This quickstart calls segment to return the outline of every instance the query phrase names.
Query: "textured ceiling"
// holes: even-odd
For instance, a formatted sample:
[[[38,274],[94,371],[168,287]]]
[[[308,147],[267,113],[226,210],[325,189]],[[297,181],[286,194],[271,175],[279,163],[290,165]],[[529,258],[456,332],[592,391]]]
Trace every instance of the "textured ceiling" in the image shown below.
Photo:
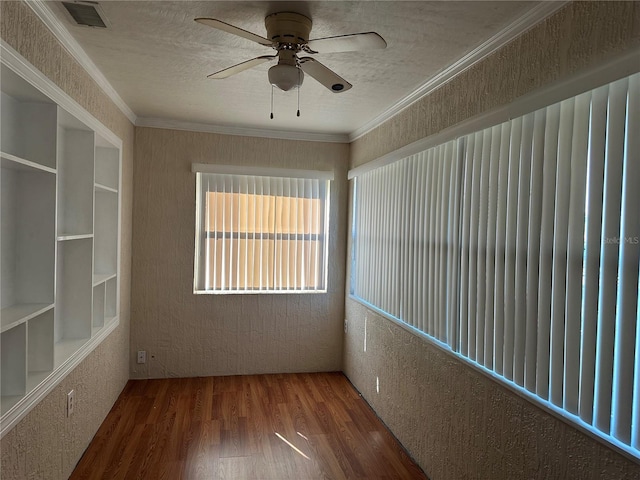
[[[531,9],[535,2],[381,1],[346,2],[334,1],[311,2],[125,1],[102,1],[100,5],[110,27],[106,29],[81,27],[71,23],[60,4],[50,4],[52,10],[127,104],[138,117],[200,123],[229,127],[266,129],[329,134],[347,134],[353,132],[411,93],[430,78],[485,41]],[[274,119],[270,120],[271,87],[267,79],[267,70],[273,64],[267,63],[224,80],[206,79],[208,74],[257,56],[274,54],[272,49],[194,22],[195,17],[212,17],[265,36],[264,16],[281,11],[294,11],[309,16],[313,22],[311,39],[376,30],[389,44],[385,50],[320,54],[314,56],[355,86],[351,90],[338,94],[330,92],[310,77],[306,77],[300,92],[301,117],[296,117],[297,91],[283,92],[276,89],[274,96]]]

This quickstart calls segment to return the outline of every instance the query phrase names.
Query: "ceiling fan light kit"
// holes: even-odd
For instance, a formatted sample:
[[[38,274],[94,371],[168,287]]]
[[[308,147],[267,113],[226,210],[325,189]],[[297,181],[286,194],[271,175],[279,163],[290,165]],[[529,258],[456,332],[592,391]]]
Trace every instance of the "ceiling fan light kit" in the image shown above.
[[[304,78],[304,74],[299,65],[294,50],[282,50],[280,54],[278,64],[270,67],[268,74],[269,82],[274,86],[284,91],[288,91],[294,88],[301,86]]]
[[[258,57],[221,70],[208,76],[213,79],[223,79],[271,60],[278,59],[278,64],[270,68],[268,73],[269,83],[285,92],[301,86],[306,73],[335,94],[349,90],[353,86],[329,68],[311,57],[297,57],[300,52],[310,54],[368,50],[386,48],[386,43],[382,37],[374,32],[352,34],[309,40],[312,22],[308,17],[294,12],[282,12],[269,15],[265,18],[267,38],[212,18],[195,18],[196,22],[236,35],[264,46],[270,47],[277,51],[276,55]]]

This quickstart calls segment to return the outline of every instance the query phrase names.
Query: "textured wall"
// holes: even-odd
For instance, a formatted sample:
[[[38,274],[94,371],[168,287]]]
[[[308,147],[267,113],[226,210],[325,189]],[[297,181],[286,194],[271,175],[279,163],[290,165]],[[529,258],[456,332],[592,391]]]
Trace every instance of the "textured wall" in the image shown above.
[[[177,377],[282,372],[339,370],[341,366],[344,310],[344,274],[346,237],[348,145],[242,137],[137,127],[135,140],[134,207],[131,350],[147,350],[147,364],[137,365],[132,355],[131,369],[133,378],[160,377]],[[327,294],[268,295],[193,295],[193,263],[195,228],[195,176],[190,170],[192,163],[217,163],[325,170],[333,169],[336,180],[331,185],[329,281]]]
[[[56,40],[27,5],[20,2],[0,1],[0,34],[3,39],[70,96],[123,140],[122,194],[121,287],[120,326],[75,369],[14,428],[1,440],[1,478],[5,480],[14,479],[63,479],[68,477],[125,384],[129,376],[129,332],[131,252],[131,225],[133,173],[133,126],[82,68]],[[76,408],[73,417],[66,419],[66,394],[71,388],[76,390]]]
[[[463,72],[429,95],[416,102],[382,125],[351,143],[351,166],[355,167],[491,109],[508,104],[516,98],[622,52],[628,47],[640,45],[640,2],[590,2],[574,2],[569,6],[562,9],[555,15],[531,29],[498,51]]]
[[[484,479],[633,479],[640,478],[640,466],[546,412],[439,348],[347,298],[346,315],[348,323],[344,352],[344,371],[379,415],[433,480],[473,478]],[[351,166],[360,165],[433,133],[498,106],[640,44],[640,2],[575,2],[556,14],[373,131],[352,143]]]

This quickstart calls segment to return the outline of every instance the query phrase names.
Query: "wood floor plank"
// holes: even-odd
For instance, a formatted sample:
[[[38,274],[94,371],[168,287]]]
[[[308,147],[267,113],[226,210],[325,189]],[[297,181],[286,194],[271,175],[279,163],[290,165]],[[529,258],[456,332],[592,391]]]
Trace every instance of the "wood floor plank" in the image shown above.
[[[301,480],[330,479],[427,479],[342,373],[284,374],[129,381],[72,474],[71,479],[169,479]]]

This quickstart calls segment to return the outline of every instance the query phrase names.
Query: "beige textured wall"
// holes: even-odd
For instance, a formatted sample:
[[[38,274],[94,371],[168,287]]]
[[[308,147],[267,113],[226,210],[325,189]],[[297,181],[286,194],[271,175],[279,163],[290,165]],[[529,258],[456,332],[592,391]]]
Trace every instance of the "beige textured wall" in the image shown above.
[[[480,479],[640,479],[640,465],[615,452],[598,441],[551,415],[439,348],[348,298],[346,302],[348,329],[345,339],[343,370],[432,480],[475,478]],[[640,2],[576,2],[564,8],[502,49],[352,144],[351,165],[357,166],[469,118],[498,106],[640,44]]]
[[[131,351],[147,350],[147,363],[139,366],[131,356],[131,369],[133,378],[160,377],[178,377],[300,371],[328,371],[341,369],[344,310],[344,275],[346,238],[348,145],[244,137],[137,127],[135,140],[134,203]],[[195,176],[190,170],[192,163],[214,163],[326,170],[333,169],[336,179],[331,185],[329,282],[327,294],[268,295],[193,295],[193,265],[195,226]]]
[[[134,127],[82,68],[55,39],[28,6],[20,2],[0,1],[0,36],[11,46],[123,140],[122,190],[121,295],[120,326],[14,428],[0,441],[1,467],[0,476],[3,480],[16,479],[64,479],[68,477],[125,384],[129,376],[129,341],[131,249],[131,230],[133,154]],[[71,388],[76,390],[76,408],[73,417],[66,419],[66,394]]]

